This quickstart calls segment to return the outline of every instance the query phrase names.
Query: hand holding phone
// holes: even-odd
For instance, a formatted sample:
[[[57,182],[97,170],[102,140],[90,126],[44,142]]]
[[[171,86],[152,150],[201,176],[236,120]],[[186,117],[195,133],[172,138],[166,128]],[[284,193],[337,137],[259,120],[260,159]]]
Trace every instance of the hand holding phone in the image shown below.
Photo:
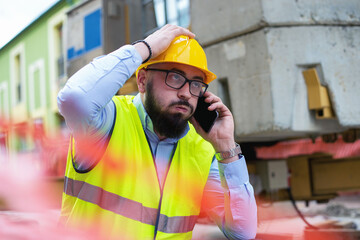
[[[209,133],[215,122],[218,117],[218,112],[214,110],[215,111],[209,111],[208,108],[210,105],[210,104],[205,102],[205,97],[201,96],[203,97],[199,97],[196,109],[194,113],[194,117],[199,124],[206,133]]]

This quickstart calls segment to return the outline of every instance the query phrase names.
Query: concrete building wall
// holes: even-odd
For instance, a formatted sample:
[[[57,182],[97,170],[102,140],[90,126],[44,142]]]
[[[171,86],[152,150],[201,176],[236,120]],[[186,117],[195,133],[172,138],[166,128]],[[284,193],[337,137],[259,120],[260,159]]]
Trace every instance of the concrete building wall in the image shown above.
[[[301,1],[278,0],[274,1],[229,1],[225,2],[211,1],[205,5],[199,0],[193,0],[191,4],[192,29],[196,34],[197,39],[204,45],[208,58],[209,68],[217,74],[219,79],[209,89],[217,93],[222,79],[228,79],[230,99],[236,126],[236,136],[239,141],[263,141],[344,131],[348,128],[360,128],[360,105],[356,104],[360,99],[360,71],[358,67],[360,50],[360,2],[355,0]],[[315,112],[308,109],[307,90],[302,71],[315,66],[319,73],[321,84],[327,88],[336,117],[332,119],[316,119]]]
[[[104,29],[104,39],[105,43],[104,48],[105,53],[108,53],[117,49],[122,45],[131,43],[139,39],[143,39],[141,18],[142,14],[142,8],[141,1],[137,0],[130,1],[122,0],[118,1],[110,0],[103,0],[104,18],[104,26],[106,26]]]
[[[229,38],[236,36],[258,29],[264,25],[262,9],[262,0],[227,0],[226,2],[213,0],[207,1],[205,5],[203,0],[190,0],[191,25],[192,31],[196,33],[196,37],[200,42],[206,46],[216,42],[220,42]]]
[[[360,93],[360,68],[356,67],[360,62],[358,55],[360,52],[360,27],[315,26],[307,27],[303,27],[275,28],[270,30],[267,34],[267,40],[271,57],[270,67],[272,70],[272,86],[271,91],[273,95],[274,103],[274,109],[277,122],[292,126],[292,129],[296,131],[317,130],[325,129],[326,123],[322,120],[315,120],[307,108],[307,91],[304,79],[301,73],[304,69],[312,66],[316,66],[322,69],[322,84],[328,88],[333,107],[337,118],[333,121],[338,123],[343,127],[360,127],[360,106],[355,103],[360,102],[359,91]],[[330,130],[337,125],[331,124]],[[282,100],[290,100],[288,104]]]
[[[262,0],[262,5],[264,17],[264,21],[270,25],[281,25],[285,24],[292,25],[299,25],[303,24],[308,25],[310,24],[315,25],[330,24],[339,25],[339,24],[343,25],[360,24],[360,2],[357,0],[292,0],[274,0],[270,1]]]
[[[226,41],[210,46],[206,50],[210,70],[216,73],[219,79],[228,79],[230,88],[229,92],[236,128],[236,135],[243,134],[247,134],[266,131],[273,126],[272,96],[269,90],[271,87],[271,81],[268,51],[264,31],[251,34]],[[218,83],[216,81],[210,84],[209,90],[217,93]]]
[[[197,37],[204,45],[208,45],[212,43],[221,41],[225,39],[240,35],[268,26],[273,26],[316,25],[360,25],[360,2],[357,0],[293,0],[228,0],[225,2],[213,0],[206,1],[205,5],[203,0],[190,0],[191,8],[191,26]]]

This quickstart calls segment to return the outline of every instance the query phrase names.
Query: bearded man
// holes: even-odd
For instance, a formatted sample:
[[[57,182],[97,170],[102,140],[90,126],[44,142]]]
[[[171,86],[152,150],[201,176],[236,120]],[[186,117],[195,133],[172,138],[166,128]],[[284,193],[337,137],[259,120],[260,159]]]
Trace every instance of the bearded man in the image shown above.
[[[88,64],[71,77],[58,96],[59,109],[72,133],[67,164],[61,216],[61,220],[65,225],[85,229],[99,229],[102,239],[190,239],[198,216],[202,210],[215,221],[226,237],[233,239],[250,239],[255,237],[257,224],[256,205],[252,186],[250,185],[246,164],[239,145],[234,140],[234,122],[231,112],[216,95],[207,91],[208,84],[216,78],[215,74],[208,70],[206,56],[202,48],[194,38],[194,34],[188,30],[178,26],[166,25],[145,39],[123,47]],[[204,97],[210,111],[217,111],[218,116],[210,132],[205,132],[193,116],[199,97]],[[139,93],[135,96],[115,96],[116,93],[132,75],[135,71]]]

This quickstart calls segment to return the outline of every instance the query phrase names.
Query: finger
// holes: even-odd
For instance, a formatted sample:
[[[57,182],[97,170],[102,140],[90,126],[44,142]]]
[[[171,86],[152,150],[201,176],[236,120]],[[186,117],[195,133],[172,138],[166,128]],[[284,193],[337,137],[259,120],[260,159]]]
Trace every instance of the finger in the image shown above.
[[[174,25],[166,24],[168,25],[166,25],[155,32],[148,37],[159,36],[166,38],[170,41],[171,41],[176,37],[181,35],[185,35],[191,37],[189,38],[194,38],[195,36],[196,35],[189,30],[185,28]]]
[[[173,33],[175,38],[176,37],[182,35],[188,36],[190,38],[194,38],[195,36],[196,35],[187,29],[185,28],[177,28],[178,29],[174,29]]]
[[[209,103],[215,100],[216,99],[220,99],[220,98],[216,96],[216,95],[212,93],[207,91],[208,92],[205,92],[203,96],[205,97],[205,101]]]
[[[166,31],[171,34],[173,38],[174,38],[181,35],[185,35],[191,37],[189,38],[194,38],[195,36],[196,35],[189,30],[183,27],[178,26],[169,24],[168,24],[162,29],[165,31]]]
[[[205,98],[205,102],[209,103],[210,105],[208,109],[209,110],[214,110],[219,106],[223,105],[221,98],[220,98],[213,94],[207,94],[209,95]],[[220,105],[217,104],[219,103]]]
[[[195,35],[187,29],[177,26],[168,24],[163,27],[152,34],[150,35],[145,39],[151,47],[153,51],[153,53],[152,57],[156,57],[168,48],[171,42],[176,37],[182,35],[186,35],[190,37],[194,37]]]
[[[216,110],[219,114],[220,117],[231,115],[231,113],[229,109],[227,107],[222,101],[219,97],[214,96],[210,105],[208,108],[209,111],[213,111]]]
[[[208,109],[210,111],[212,111],[217,110],[219,112],[224,110],[226,110],[222,108],[225,106],[222,102],[214,102],[213,104],[212,102]]]
[[[208,97],[206,102],[213,104],[212,103],[222,102],[221,98],[218,97],[214,95],[215,96]]]

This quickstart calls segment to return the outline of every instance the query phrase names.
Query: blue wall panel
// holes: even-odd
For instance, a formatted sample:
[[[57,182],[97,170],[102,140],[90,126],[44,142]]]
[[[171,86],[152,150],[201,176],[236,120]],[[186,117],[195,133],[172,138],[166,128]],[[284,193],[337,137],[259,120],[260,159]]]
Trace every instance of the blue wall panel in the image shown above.
[[[70,46],[67,50],[67,56],[68,60],[71,60],[84,54],[94,49],[102,46],[102,22],[101,9],[99,9],[83,17],[83,31],[78,33],[79,34],[83,34],[84,36],[84,41],[81,47],[75,48],[74,46]]]
[[[99,9],[92,13],[86,16],[85,15],[84,24],[85,44],[85,52],[101,46],[101,10]]]

